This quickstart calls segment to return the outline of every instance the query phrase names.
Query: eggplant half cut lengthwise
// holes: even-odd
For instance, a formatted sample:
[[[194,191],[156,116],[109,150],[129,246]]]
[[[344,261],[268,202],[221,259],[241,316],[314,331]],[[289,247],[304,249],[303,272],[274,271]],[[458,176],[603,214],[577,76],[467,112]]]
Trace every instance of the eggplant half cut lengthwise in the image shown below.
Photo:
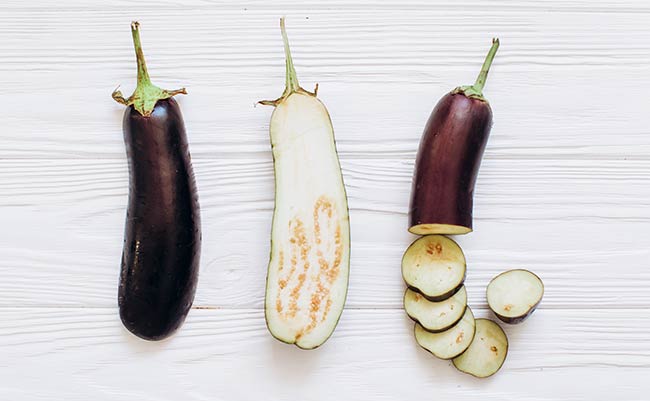
[[[474,85],[458,87],[443,97],[435,107],[425,127],[417,155],[411,197],[409,216],[409,231],[416,235],[439,234],[465,234],[472,231],[473,201],[474,188],[480,164],[492,125],[492,112],[489,104],[482,94],[488,72],[499,45],[498,39],[494,39],[492,46]]]
[[[328,111],[315,94],[300,88],[293,64],[283,18],[280,22],[286,58],[286,88],[281,98],[260,103],[275,106],[270,123],[270,133],[275,175],[275,205],[273,217],[270,260],[268,268],[265,303],[265,316],[268,329],[275,338],[303,349],[313,349],[324,343],[333,333],[343,309],[346,298],[349,272],[350,236],[347,199],[335,144],[333,130]]]
[[[125,327],[136,336],[149,340],[161,340],[171,335],[184,322],[193,302],[198,276],[201,237],[198,199],[183,119],[178,104],[171,97],[176,94],[185,93],[185,89],[167,91],[154,86],[150,81],[141,46],[138,23],[134,22],[131,26],[138,67],[138,85],[133,95],[126,100],[117,89],[112,95],[115,100],[127,106],[123,121],[123,129],[129,167],[129,179],[130,185],[118,298],[120,317]]]
[[[444,301],[460,290],[464,283],[466,271],[466,260],[461,248],[453,240],[441,235],[430,235],[419,238],[407,248],[402,259],[402,277],[409,288],[421,294],[430,301],[435,302]]]
[[[517,324],[522,322],[528,318],[535,310],[541,301],[544,293],[544,287],[543,283],[539,277],[530,271],[522,269],[516,269],[504,272],[493,278],[488,285],[486,291],[488,304],[490,308],[499,319],[508,324]]]

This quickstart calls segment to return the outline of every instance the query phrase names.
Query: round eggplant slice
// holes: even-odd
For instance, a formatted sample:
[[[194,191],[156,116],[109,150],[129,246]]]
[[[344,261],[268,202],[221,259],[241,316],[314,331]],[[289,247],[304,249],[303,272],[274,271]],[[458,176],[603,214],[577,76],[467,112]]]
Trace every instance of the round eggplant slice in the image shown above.
[[[437,302],[447,299],[458,291],[463,284],[465,278],[466,266],[465,256],[456,242],[442,235],[428,235],[418,239],[409,246],[402,259],[402,273],[404,280],[409,288],[420,293],[430,301]]]
[[[453,359],[454,366],[460,371],[479,378],[489,377],[498,371],[504,363],[508,350],[508,342],[506,334],[496,322],[488,319],[475,319],[475,334],[473,339],[466,351],[459,356]]]
[[[544,291],[544,286],[540,278],[528,270],[517,269],[504,272],[493,278],[487,288],[487,300],[490,308],[500,320],[506,323],[513,324],[520,323],[530,316],[542,299]]]
[[[466,351],[472,342],[475,334],[475,320],[471,308],[467,307],[462,318],[456,325],[445,331],[438,333],[432,333],[426,330],[418,323],[415,324],[415,337],[417,342],[420,346],[440,359],[451,359],[456,357]]]
[[[426,330],[435,333],[445,331],[457,323],[462,318],[467,306],[467,292],[463,285],[454,295],[443,301],[437,302],[431,302],[418,292],[407,289],[404,296],[404,308],[408,316]]]

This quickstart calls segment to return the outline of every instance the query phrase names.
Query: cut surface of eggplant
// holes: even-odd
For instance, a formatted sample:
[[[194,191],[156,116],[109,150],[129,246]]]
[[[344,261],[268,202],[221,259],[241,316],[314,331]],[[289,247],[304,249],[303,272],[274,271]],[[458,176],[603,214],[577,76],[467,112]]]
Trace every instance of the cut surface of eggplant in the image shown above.
[[[475,320],[470,307],[467,307],[461,320],[447,330],[439,333],[432,333],[426,330],[419,324],[415,322],[415,337],[418,344],[438,358],[443,359],[451,359],[456,357],[466,351],[472,342],[475,334]]]
[[[493,278],[487,287],[487,300],[490,308],[498,318],[506,323],[513,324],[520,323],[533,313],[543,297],[544,289],[543,283],[539,277],[530,271],[521,269],[517,269],[504,272]]]
[[[438,302],[448,298],[461,288],[465,279],[466,263],[465,257],[460,247],[453,240],[441,235],[428,235],[418,239],[409,246],[402,259],[402,276],[408,287],[420,293],[431,301]]]
[[[404,297],[404,308],[408,316],[426,330],[432,332],[441,332],[446,330],[455,325],[463,316],[467,307],[467,293],[464,286],[452,296],[445,300],[438,302],[433,302],[428,300],[420,293],[407,288]]]
[[[299,87],[282,18],[281,26],[285,47],[287,70],[286,90],[278,100],[261,102],[275,107],[270,124],[270,132],[275,174],[275,204],[271,234],[271,254],[268,268],[265,303],[265,316],[269,332],[279,340],[306,349],[316,348],[328,339],[336,327],[346,299],[349,272],[350,236],[347,199],[334,140],[334,133],[327,109],[314,94]]]
[[[498,371],[504,363],[508,350],[508,342],[506,334],[496,322],[488,319],[475,319],[475,334],[473,339],[466,351],[459,356],[453,359],[454,366],[460,371],[479,378],[489,377]]]

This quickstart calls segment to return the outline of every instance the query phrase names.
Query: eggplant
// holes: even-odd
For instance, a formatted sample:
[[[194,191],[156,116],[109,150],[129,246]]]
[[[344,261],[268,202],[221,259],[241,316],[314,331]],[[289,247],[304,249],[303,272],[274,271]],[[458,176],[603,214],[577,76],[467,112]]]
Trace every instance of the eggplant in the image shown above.
[[[499,46],[499,39],[493,39],[493,43],[474,85],[458,87],[443,97],[435,107],[425,127],[416,158],[409,213],[409,231],[416,235],[439,234],[465,234],[472,231],[473,197],[475,184],[480,164],[492,125],[492,109],[482,93],[489,69]]]
[[[419,238],[407,248],[402,259],[402,277],[409,288],[421,294],[427,299],[433,302],[440,302],[454,295],[463,285],[466,273],[466,260],[461,248],[453,240],[441,235],[430,235]]]
[[[119,312],[122,323],[133,334],[147,340],[160,340],[169,336],[182,325],[192,305],[198,278],[201,236],[198,198],[184,123],[180,108],[172,96],[186,93],[185,88],[168,92],[155,86],[150,81],[139,37],[139,23],[133,22],[131,27],[138,68],[138,85],[133,95],[126,100],[118,89],[112,95],[115,100],[127,106],[123,120],[123,131],[129,167],[129,192],[118,296]]]
[[[466,351],[459,356],[453,359],[454,366],[460,371],[469,374],[478,378],[483,378],[491,376],[501,368],[506,358],[508,351],[508,340],[506,335],[502,328],[494,321],[487,319],[476,319],[475,324],[475,334],[473,339]]]
[[[475,321],[473,313],[470,307],[467,307],[461,319],[453,326],[445,331],[437,333],[433,333],[426,330],[418,323],[415,324],[415,335],[416,341],[420,346],[440,359],[451,359],[456,357],[466,351],[474,339],[475,333]]]
[[[528,318],[535,310],[541,301],[544,293],[544,287],[543,283],[539,277],[530,271],[522,269],[516,269],[504,272],[493,278],[488,285],[486,290],[488,305],[495,315],[502,321],[509,324],[517,324],[522,322]]]
[[[316,90],[312,93],[300,87],[292,59],[283,18],[280,22],[286,58],[286,84],[284,92],[279,99],[259,103],[275,106],[270,123],[270,136],[274,164],[275,184],[275,201],[271,234],[271,248],[265,298],[265,317],[268,329],[274,338],[304,349],[313,349],[324,343],[333,333],[345,304],[348,284],[350,255],[350,232],[347,199],[334,139],[334,133],[329,113],[317,96]]]
[[[421,294],[411,289],[407,289],[404,296],[404,308],[406,313],[412,320],[421,325],[423,329],[435,333],[445,331],[456,324],[463,316],[467,307],[467,293],[464,286],[452,296],[445,300],[438,302],[432,302],[428,300]]]

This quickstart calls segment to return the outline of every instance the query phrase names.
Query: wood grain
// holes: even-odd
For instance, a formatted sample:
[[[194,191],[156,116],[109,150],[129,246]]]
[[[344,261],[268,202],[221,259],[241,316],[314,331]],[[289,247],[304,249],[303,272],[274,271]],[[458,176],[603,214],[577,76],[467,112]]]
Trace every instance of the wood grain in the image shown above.
[[[147,343],[132,336],[120,327],[116,309],[58,309],[0,308],[0,320],[11,323],[0,328],[0,352],[4,357],[0,367],[3,383],[0,392],[20,398],[35,399],[58,393],[70,400],[107,399],[128,396],[140,396],[150,399],[222,400],[267,398],[288,399],[325,399],[345,394],[354,400],[412,398],[416,399],[425,394],[434,394],[443,399],[473,400],[483,398],[496,400],[508,395],[527,400],[552,400],[558,393],[566,400],[581,400],[587,393],[592,400],[637,399],[648,386],[637,378],[650,372],[650,338],[645,334],[650,317],[649,311],[623,310],[578,310],[542,311],[521,326],[506,327],[510,343],[508,356],[502,371],[491,379],[479,380],[457,372],[449,362],[438,360],[417,346],[412,337],[413,323],[400,311],[349,310],[344,313],[338,329],[330,341],[317,351],[305,352],[273,340],[267,335],[262,312],[258,310],[193,310],[182,332],[170,340],[159,343]],[[38,373],[49,372],[45,378]]]
[[[547,295],[542,307],[558,308],[571,307],[643,308],[650,304],[650,272],[647,268],[650,251],[638,234],[648,227],[650,191],[648,161],[557,161],[550,166],[536,161],[513,160],[506,164],[486,160],[476,191],[476,232],[458,239],[467,254],[469,266],[467,283],[471,302],[484,305],[484,287],[492,276],[507,268],[524,267],[538,272],[546,282]],[[0,198],[6,226],[14,228],[0,233],[0,248],[5,262],[0,267],[2,277],[0,306],[113,306],[115,302],[127,193],[125,160],[11,160],[0,161]],[[245,308],[262,307],[273,199],[271,162],[262,160],[200,160],[195,161],[203,219],[203,245],[200,284],[195,305]],[[413,161],[389,159],[362,159],[343,163],[350,201],[353,242],[349,308],[400,308],[404,288],[400,275],[400,256],[414,237],[406,233],[406,216]]]
[[[65,1],[57,2],[4,0],[0,5],[0,122],[0,399],[131,400],[388,400],[429,397],[444,400],[646,400],[649,387],[650,257],[650,129],[647,124],[650,57],[650,4],[641,0],[566,1],[390,0],[266,1],[228,2],[215,0]],[[530,268],[544,279],[547,292],[538,312],[522,326],[505,327],[512,343],[504,371],[483,382],[462,374],[418,348],[412,337],[412,325],[400,308],[404,289],[399,270],[401,255],[413,238],[405,228],[413,162],[423,126],[437,99],[457,85],[472,83],[493,35],[502,43],[485,90],[496,117],[475,193],[475,233],[457,239],[468,257],[468,300],[479,316],[486,316],[484,290],[489,278],[506,268]],[[320,82],[319,96],[331,112],[349,198],[353,248],[348,302],[338,329],[322,349],[306,353],[272,340],[264,326],[262,307],[273,199],[273,178],[268,136],[270,108],[254,105],[257,100],[276,97],[282,92],[284,64],[277,18],[286,15],[297,72],[306,89]],[[169,341],[151,345],[135,339],[121,327],[115,306],[127,193],[127,169],[121,130],[123,108],[109,98],[117,84],[128,94],[135,84],[135,67],[128,22],[140,19],[143,43],[153,81],[171,89],[185,84],[190,94],[179,99],[185,117],[199,190],[203,224],[201,274],[195,307],[183,329]]]

